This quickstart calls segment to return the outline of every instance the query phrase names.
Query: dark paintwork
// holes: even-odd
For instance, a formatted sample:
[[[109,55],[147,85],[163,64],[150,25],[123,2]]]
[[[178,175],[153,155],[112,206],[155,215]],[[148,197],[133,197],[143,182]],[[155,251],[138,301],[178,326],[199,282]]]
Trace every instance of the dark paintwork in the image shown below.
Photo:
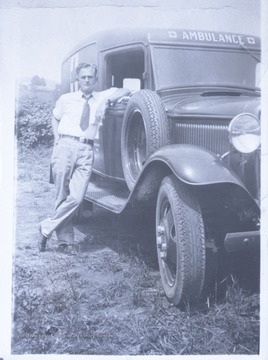
[[[102,51],[130,44],[132,45],[136,43],[151,44],[167,44],[179,45],[202,46],[209,46],[239,49],[243,46],[238,43],[227,43],[211,41],[198,41],[186,39],[183,39],[183,31],[190,31],[194,32],[195,30],[168,28],[164,29],[154,28],[139,28],[133,29],[122,28],[118,29],[108,30],[98,32],[85,38],[78,46],[74,47],[66,57],[64,61],[70,57],[73,54],[83,48],[92,43],[97,43],[99,51]],[[246,47],[252,50],[256,50],[260,49],[260,39],[257,37],[253,37],[250,35],[240,35],[244,38],[252,37],[255,41],[255,44],[246,43]],[[216,36],[224,32],[213,31],[208,33],[213,33]],[[176,32],[177,37],[172,37],[172,33]],[[205,34],[209,31],[201,31]]]
[[[112,29],[114,30],[97,33],[89,37],[68,55],[63,66],[63,75],[64,91],[68,91],[71,67],[71,59],[75,54],[79,55],[79,61],[85,61],[90,55],[99,66],[99,81],[96,90],[104,90],[107,85],[105,56],[127,48],[143,48],[147,73],[144,74],[146,79],[144,88],[153,90],[153,71],[150,59],[149,44],[164,44],[172,46],[178,46],[198,48],[217,48],[248,52],[249,54],[260,51],[260,40],[256,37],[218,32],[212,32],[177,29]],[[159,150],[148,159],[143,171],[139,177],[136,186],[126,199],[124,194],[124,207],[132,198],[144,199],[147,192],[155,191],[154,186],[160,186],[161,179],[168,171],[173,172],[183,181],[190,184],[199,185],[221,183],[233,183],[244,189],[249,189],[255,199],[258,193],[258,169],[254,169],[255,160],[248,160],[251,177],[243,178],[246,171],[234,172],[244,160],[239,158],[239,154],[234,155],[235,161],[228,159],[228,164],[210,151],[202,147],[182,144],[174,144]],[[234,88],[219,85],[213,87],[204,85],[204,86],[181,88],[177,86],[173,89],[157,91],[166,109],[173,135],[172,142],[176,142],[177,125],[182,121],[186,124],[204,124],[208,127],[219,123],[227,128],[228,124],[233,117],[242,112],[248,112],[260,118],[260,94],[256,89]],[[121,130],[126,103],[118,104],[108,110],[99,134],[99,138],[95,142],[95,157],[94,172],[111,180],[124,181],[121,160]],[[218,40],[223,38],[224,34],[228,37],[232,37],[232,43]],[[227,151],[231,150],[231,146],[229,145]],[[254,182],[253,186],[248,182]],[[106,187],[110,186],[106,182]],[[113,191],[111,186],[111,196]],[[117,207],[116,212],[120,212]]]
[[[236,115],[243,112],[251,113],[257,117],[259,117],[260,111],[260,96],[255,94],[256,93],[247,94],[228,96],[202,96],[204,90],[198,94],[183,94],[181,90],[173,91],[173,94],[168,96],[160,96],[163,102],[169,116],[183,116],[187,115],[188,117],[195,116],[205,116],[217,118],[217,117],[224,118],[232,118]]]
[[[168,145],[156,151],[150,158],[149,163],[158,160],[164,161],[178,177],[181,180],[186,183],[191,184],[207,185],[217,183],[233,183],[245,188],[238,176],[228,168],[226,164],[220,157],[205,149],[193,145],[181,144]]]

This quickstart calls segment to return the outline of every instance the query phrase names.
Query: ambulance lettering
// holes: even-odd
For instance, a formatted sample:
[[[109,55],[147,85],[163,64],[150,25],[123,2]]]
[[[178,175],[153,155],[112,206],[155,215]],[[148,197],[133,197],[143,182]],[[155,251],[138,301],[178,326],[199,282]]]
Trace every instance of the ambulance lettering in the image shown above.
[[[221,33],[207,32],[183,31],[182,34],[182,39],[185,40],[189,40],[205,42],[220,43],[238,44],[242,45],[245,43],[245,39],[242,35],[234,34]],[[252,37],[248,37],[247,40],[248,44],[255,44],[255,39]]]

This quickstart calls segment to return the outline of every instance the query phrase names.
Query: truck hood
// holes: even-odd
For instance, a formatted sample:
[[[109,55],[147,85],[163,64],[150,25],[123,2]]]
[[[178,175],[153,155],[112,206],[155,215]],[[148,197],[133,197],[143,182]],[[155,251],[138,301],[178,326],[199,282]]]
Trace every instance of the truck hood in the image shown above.
[[[233,117],[242,112],[251,113],[260,119],[260,114],[261,100],[260,96],[244,94],[242,94],[235,92],[221,91],[217,90],[216,92],[212,91],[201,92],[193,94],[191,93],[185,95],[185,91],[183,95],[177,92],[170,92],[167,94],[159,94],[163,102],[168,115],[171,116],[196,116],[223,117]]]

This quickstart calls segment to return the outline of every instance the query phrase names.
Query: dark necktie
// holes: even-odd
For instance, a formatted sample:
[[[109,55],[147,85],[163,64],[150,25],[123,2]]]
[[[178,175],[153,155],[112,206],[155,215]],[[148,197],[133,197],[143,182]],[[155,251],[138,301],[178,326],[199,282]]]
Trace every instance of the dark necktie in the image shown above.
[[[88,97],[87,98],[84,94],[83,98],[85,98],[85,101],[81,117],[80,122],[80,126],[83,131],[87,129],[89,125],[90,107],[88,103],[90,96]]]

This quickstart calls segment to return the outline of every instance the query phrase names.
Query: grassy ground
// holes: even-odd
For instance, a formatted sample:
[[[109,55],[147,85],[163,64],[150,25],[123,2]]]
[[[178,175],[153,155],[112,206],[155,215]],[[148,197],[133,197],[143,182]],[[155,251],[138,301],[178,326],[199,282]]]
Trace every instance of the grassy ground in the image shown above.
[[[105,354],[109,355],[200,354],[257,354],[259,341],[259,294],[243,290],[235,279],[222,300],[213,303],[208,301],[200,305],[200,309],[182,311],[168,302],[162,290],[154,253],[146,242],[145,236],[135,219],[123,219],[100,208],[95,208],[88,223],[75,228],[78,253],[75,257],[61,254],[56,251],[57,244],[54,236],[50,241],[46,252],[38,254],[37,245],[38,222],[48,215],[53,204],[53,186],[48,183],[50,149],[40,148],[32,151],[19,151],[18,158],[17,189],[17,201],[16,205],[17,219],[16,233],[17,237],[14,259],[14,327],[12,343],[12,354]]]

